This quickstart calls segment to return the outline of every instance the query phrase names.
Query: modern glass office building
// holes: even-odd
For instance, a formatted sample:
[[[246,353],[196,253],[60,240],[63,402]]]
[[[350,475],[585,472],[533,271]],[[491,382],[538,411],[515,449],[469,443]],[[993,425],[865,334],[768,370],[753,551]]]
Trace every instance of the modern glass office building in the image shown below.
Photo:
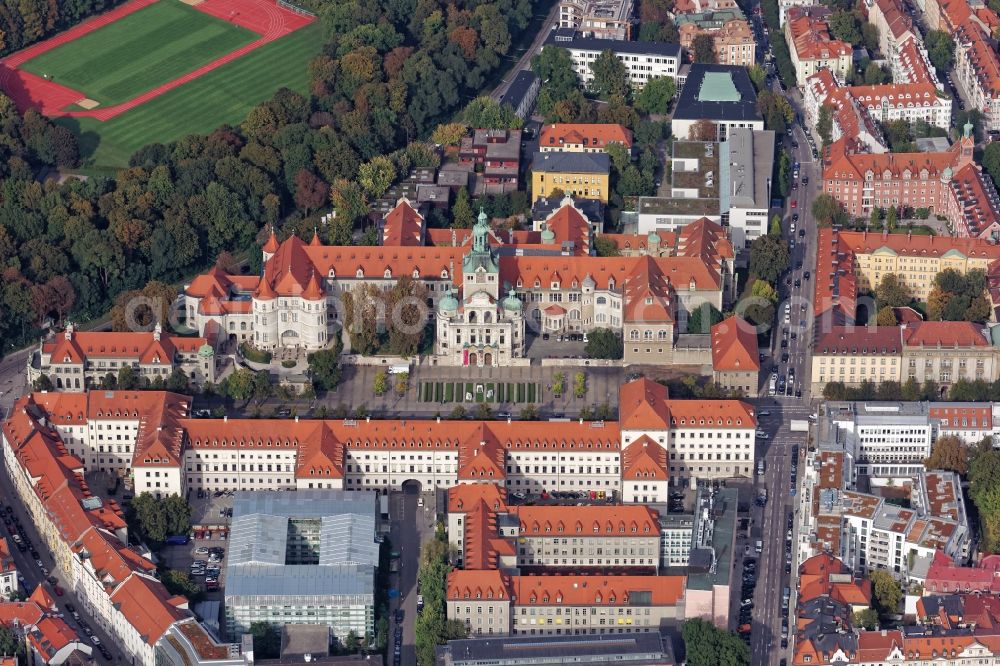
[[[379,547],[375,540],[378,499],[374,492],[329,490],[300,490],[295,492],[239,492],[235,498],[225,581],[225,606],[227,629],[232,637],[247,631],[252,623],[260,621],[276,624],[318,624],[330,626],[331,635],[343,641],[352,630],[360,638],[374,630],[374,578],[378,563]]]

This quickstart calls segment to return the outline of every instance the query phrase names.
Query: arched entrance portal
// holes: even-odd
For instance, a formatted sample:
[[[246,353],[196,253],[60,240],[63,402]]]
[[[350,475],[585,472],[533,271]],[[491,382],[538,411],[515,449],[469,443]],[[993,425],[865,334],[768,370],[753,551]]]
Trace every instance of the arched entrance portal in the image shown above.
[[[468,366],[478,366],[478,356],[475,352],[470,352],[468,356]]]
[[[493,357],[491,353],[485,353],[484,356],[483,365],[486,366],[492,366],[493,364]]]
[[[422,485],[420,481],[413,479],[405,480],[401,485],[401,490],[406,495],[419,495],[422,489]]]

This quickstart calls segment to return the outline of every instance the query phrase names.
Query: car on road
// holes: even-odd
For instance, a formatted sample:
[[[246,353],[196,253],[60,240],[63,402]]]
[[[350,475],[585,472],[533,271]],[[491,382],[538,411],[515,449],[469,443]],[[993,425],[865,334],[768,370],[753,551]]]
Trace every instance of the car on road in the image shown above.
[[[805,280],[809,280],[811,276],[811,275],[810,271],[805,271],[803,275],[803,277]]]
[[[95,635],[91,635],[90,639],[94,644],[95,645],[100,645],[101,643],[100,638]]]
[[[768,434],[765,432],[759,430],[755,432],[758,439],[764,440],[768,440],[769,438]]]
[[[57,585],[54,586],[54,591],[56,595],[60,597],[64,595],[64,590],[61,586]]]
[[[791,202],[791,207],[792,209],[796,209],[797,207],[797,200],[794,200],[794,198]]]

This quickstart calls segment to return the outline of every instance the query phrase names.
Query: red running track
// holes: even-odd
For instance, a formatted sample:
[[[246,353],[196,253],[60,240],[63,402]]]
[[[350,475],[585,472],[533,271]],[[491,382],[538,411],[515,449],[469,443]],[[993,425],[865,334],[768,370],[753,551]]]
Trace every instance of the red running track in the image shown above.
[[[158,1],[180,1],[176,0],[133,0],[128,3],[102,15],[89,20],[53,37],[0,60],[0,88],[13,99],[19,109],[36,108],[48,116],[92,117],[104,121],[115,117],[294,31],[312,22],[312,18],[278,7],[273,0],[206,0],[195,7],[205,13],[234,23],[262,35],[258,39],[192,71],[117,105],[90,110],[64,111],[66,107],[86,97],[87,95],[15,68],[38,55],[77,38]]]

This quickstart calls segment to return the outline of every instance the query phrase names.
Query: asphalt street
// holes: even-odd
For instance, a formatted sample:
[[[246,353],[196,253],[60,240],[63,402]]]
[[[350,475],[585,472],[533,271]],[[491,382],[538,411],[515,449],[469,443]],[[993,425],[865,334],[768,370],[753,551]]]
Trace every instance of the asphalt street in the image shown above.
[[[758,560],[751,635],[752,666],[775,665],[781,658],[790,656],[790,650],[781,649],[781,619],[789,616],[781,607],[783,587],[795,588],[792,577],[797,565],[793,551],[789,567],[792,573],[785,573],[786,553],[792,542],[787,533],[787,517],[797,506],[792,495],[792,447],[798,444],[800,457],[805,451],[806,433],[790,431],[791,420],[807,420],[811,408],[799,399],[781,397],[776,399],[762,399],[753,401],[758,408],[758,426],[769,439],[758,438],[758,459],[762,456],[766,466],[763,477],[757,477],[757,492],[766,488],[768,500],[763,507],[752,504],[751,544],[761,539],[763,548]]]
[[[399,596],[390,600],[390,617],[399,609],[403,609],[403,627],[400,665],[416,664],[414,623],[417,616],[417,576],[420,558],[420,547],[423,540],[433,536],[436,511],[434,492],[420,492],[417,484],[405,484],[402,492],[390,493],[390,539],[393,550],[400,553],[400,572],[391,577],[390,586],[399,591]],[[397,623],[394,618],[390,623],[389,655],[393,655]],[[424,501],[422,508],[417,501],[422,497]]]
[[[558,21],[559,11],[559,3],[555,2],[552,6],[544,22],[530,46],[490,95],[494,99],[499,100],[503,98],[518,72],[529,69],[531,58],[541,50],[545,41]]]
[[[20,582],[22,589],[29,595],[37,585],[44,585],[57,603],[57,611],[63,614],[64,619],[79,636],[80,641],[93,647],[92,658],[99,664],[130,664],[131,660],[122,653],[116,642],[110,639],[108,632],[103,629],[101,619],[92,614],[80,601],[69,584],[67,574],[56,567],[55,562],[37,531],[29,515],[10,487],[5,468],[0,473],[5,480],[0,498],[3,505],[3,515],[11,517],[11,526],[3,525],[2,533],[8,540],[8,544],[18,572],[24,578]],[[36,548],[43,566],[58,580],[57,584],[65,593],[59,597],[28,549],[20,553],[11,537],[11,529],[16,529],[22,539],[27,539]],[[81,624],[73,618],[66,604],[71,604],[101,642],[111,652],[112,660],[105,660],[98,648],[82,629]],[[13,525],[13,517],[19,518],[21,524],[19,528]],[[0,458],[0,469],[4,464]],[[7,379],[3,374],[0,381]],[[12,506],[12,513],[6,510]]]

